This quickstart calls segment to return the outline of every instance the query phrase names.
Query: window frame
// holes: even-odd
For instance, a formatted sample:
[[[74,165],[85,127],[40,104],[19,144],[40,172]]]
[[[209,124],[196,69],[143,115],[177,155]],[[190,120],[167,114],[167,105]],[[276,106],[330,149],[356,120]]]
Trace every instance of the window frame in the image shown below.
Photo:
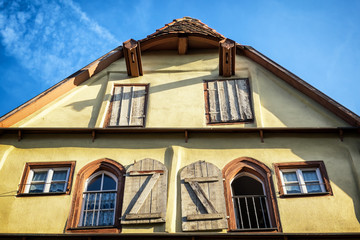
[[[252,95],[249,78],[242,78],[238,77],[240,78],[232,78],[220,79],[204,80],[203,84],[204,90],[205,107],[205,111],[206,121],[207,125],[229,125],[238,124],[253,123],[255,119],[254,111],[253,106]],[[252,119],[244,120],[239,121],[239,120],[235,121],[231,121],[211,122],[210,111],[210,105],[209,96],[208,83],[211,82],[218,82],[231,81],[233,80],[245,80],[248,90],[248,97],[249,105],[252,115]],[[238,98],[238,96],[235,97]]]
[[[323,161],[307,161],[305,162],[295,162],[277,163],[273,164],[274,166],[277,179],[279,193],[280,197],[299,197],[320,196],[333,195],[332,189],[330,183],[326,169]],[[303,172],[308,170],[315,170],[317,175],[322,192],[308,193],[305,184],[303,177]],[[301,193],[287,193],[285,187],[285,182],[283,176],[283,172],[295,172],[297,176],[298,180],[298,185],[300,189]]]
[[[107,128],[144,128],[146,124],[147,110],[147,106],[149,91],[149,85],[151,84],[139,84],[133,83],[135,84],[114,84],[112,88],[111,94],[111,98],[105,119],[105,123],[104,127]],[[115,95],[115,88],[118,87],[125,87],[123,86],[134,87],[141,87],[141,86],[145,87],[145,96],[144,103],[143,124],[141,125],[110,125],[111,116],[112,112],[114,99]]]
[[[20,182],[17,196],[34,196],[55,195],[62,195],[64,194],[69,195],[71,190],[72,183],[74,170],[75,166],[75,161],[66,161],[62,162],[27,162],[25,165],[22,177]],[[46,185],[51,185],[53,179],[50,179],[51,173],[49,175],[49,171],[53,173],[54,170],[64,170],[67,169],[67,177],[65,181],[65,185],[64,190],[66,191],[60,192],[49,192],[50,186],[46,188]],[[44,192],[39,192],[33,193],[29,192],[30,184],[33,182],[31,178],[35,172],[41,172],[46,170],[47,174],[47,178],[44,182]]]

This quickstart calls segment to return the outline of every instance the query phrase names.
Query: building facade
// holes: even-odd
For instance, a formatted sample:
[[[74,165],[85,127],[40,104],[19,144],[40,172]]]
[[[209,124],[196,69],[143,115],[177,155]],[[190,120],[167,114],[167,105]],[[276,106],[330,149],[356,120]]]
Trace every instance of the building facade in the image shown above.
[[[140,41],[130,40],[4,116],[0,120],[0,197],[1,238],[95,238],[102,234],[103,238],[165,238],[312,239],[360,239],[360,117],[350,111],[252,48],[230,40],[196,19],[185,17],[173,21]]]

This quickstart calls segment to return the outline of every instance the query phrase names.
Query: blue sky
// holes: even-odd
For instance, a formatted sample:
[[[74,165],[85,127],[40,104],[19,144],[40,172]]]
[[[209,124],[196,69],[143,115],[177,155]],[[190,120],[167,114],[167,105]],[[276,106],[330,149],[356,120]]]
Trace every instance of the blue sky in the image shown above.
[[[0,0],[0,117],[73,73],[84,66],[131,38],[138,40],[143,38],[175,19],[187,16],[197,18],[227,37],[239,43],[251,46],[292,72],[360,116],[360,0],[281,0],[193,1],[181,0],[169,1],[142,0],[138,1],[112,0],[42,0]]]

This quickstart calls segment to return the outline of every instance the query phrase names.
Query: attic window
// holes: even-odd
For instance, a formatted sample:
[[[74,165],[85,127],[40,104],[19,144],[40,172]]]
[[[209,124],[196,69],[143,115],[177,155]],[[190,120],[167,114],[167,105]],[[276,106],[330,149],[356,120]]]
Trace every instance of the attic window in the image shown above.
[[[229,123],[248,122],[253,120],[253,114],[251,106],[250,95],[249,83],[248,79],[234,79],[232,80],[224,80],[206,81],[204,84],[205,92],[205,96],[207,123],[210,124],[225,123]]]
[[[147,89],[147,85],[116,85],[114,88],[110,107],[108,115],[107,127],[143,127],[145,122],[145,108]]]

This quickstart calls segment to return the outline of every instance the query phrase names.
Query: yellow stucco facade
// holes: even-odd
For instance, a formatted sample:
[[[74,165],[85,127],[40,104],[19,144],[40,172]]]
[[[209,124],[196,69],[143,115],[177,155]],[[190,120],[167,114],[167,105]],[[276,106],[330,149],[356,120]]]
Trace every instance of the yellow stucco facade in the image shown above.
[[[360,139],[357,132],[346,134],[342,142],[337,133],[273,133],[265,134],[263,143],[257,132],[241,133],[204,133],[198,132],[189,135],[189,140],[185,142],[183,133],[136,133],[102,134],[93,141],[89,134],[46,134],[42,133],[25,135],[20,142],[15,134],[4,134],[0,136],[0,205],[0,233],[64,233],[69,216],[74,193],[72,188],[70,195],[16,196],[26,162],[49,162],[76,161],[73,184],[77,181],[77,173],[87,164],[98,159],[107,158],[117,161],[127,169],[133,162],[148,158],[158,160],[166,166],[169,172],[168,176],[167,209],[165,223],[130,225],[122,225],[122,233],[149,233],[158,232],[181,233],[181,219],[180,172],[185,166],[200,160],[213,164],[221,170],[227,164],[240,157],[250,157],[266,165],[270,169],[283,233],[329,233],[360,232]],[[263,67],[243,56],[236,55],[236,74],[229,78],[219,77],[219,61],[218,50],[191,50],[185,55],[178,55],[176,51],[150,51],[142,53],[143,77],[128,77],[124,58],[117,60],[104,70],[49,104],[12,126],[12,128],[103,128],[106,114],[109,110],[112,91],[115,84],[149,84],[146,109],[145,128],[153,129],[158,128],[210,129],[217,128],[324,128],[351,127],[350,125],[304,94],[295,89]],[[250,86],[252,107],[254,115],[254,122],[225,125],[207,125],[205,115],[204,81],[208,80],[248,78]],[[280,197],[274,163],[301,162],[308,161],[324,161],[334,195],[307,196],[287,198]],[[215,231],[225,233],[227,229]]]

